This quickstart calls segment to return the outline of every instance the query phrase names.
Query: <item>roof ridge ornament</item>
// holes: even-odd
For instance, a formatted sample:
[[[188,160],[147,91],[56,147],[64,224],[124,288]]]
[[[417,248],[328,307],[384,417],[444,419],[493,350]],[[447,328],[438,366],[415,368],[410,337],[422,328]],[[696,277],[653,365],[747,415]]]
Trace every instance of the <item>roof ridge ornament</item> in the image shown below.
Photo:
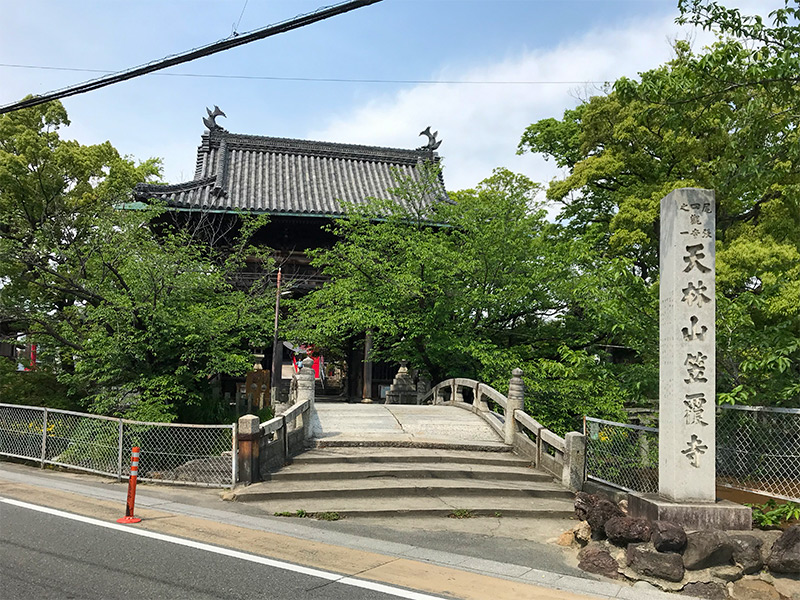
[[[216,118],[219,116],[223,116],[227,118],[226,114],[216,105],[214,105],[214,109],[212,112],[208,107],[206,110],[208,114],[208,118],[203,117],[203,122],[209,130],[219,130],[224,129],[216,123]]]
[[[439,148],[442,142],[441,140],[436,141],[436,136],[438,135],[438,131],[431,133],[431,126],[429,126],[419,134],[420,136],[424,135],[428,137],[428,144],[419,149],[423,149],[433,151]]]

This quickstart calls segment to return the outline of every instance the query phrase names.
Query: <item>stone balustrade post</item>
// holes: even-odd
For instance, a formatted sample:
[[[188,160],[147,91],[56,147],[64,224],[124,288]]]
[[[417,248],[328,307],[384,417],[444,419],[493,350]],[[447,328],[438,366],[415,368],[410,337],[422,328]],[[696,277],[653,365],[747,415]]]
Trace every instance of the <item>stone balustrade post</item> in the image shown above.
[[[302,419],[305,440],[321,435],[322,430],[315,406],[315,376],[313,368],[313,359],[308,357],[303,360],[303,367],[298,374],[298,387],[297,402],[309,401],[309,408],[307,412],[303,414]]]
[[[261,434],[259,417],[255,415],[244,415],[238,419],[238,433],[237,437],[238,453],[238,482],[248,485],[260,480],[260,444]]]
[[[434,404],[444,404],[445,392],[445,388],[441,387],[443,388],[440,388],[436,391],[435,396]]]
[[[482,383],[477,383],[473,391],[473,410],[476,412],[487,412],[489,409],[488,405],[484,399],[483,401],[483,394],[481,388]]]
[[[577,432],[570,432],[565,434],[565,444],[564,461],[562,475],[562,485],[576,492],[582,490],[585,477],[586,451],[586,438],[584,434]]]
[[[297,404],[307,400],[314,401],[315,389],[315,375],[313,367],[313,359],[306,357],[302,362],[303,366],[297,374]]]
[[[460,385],[454,383],[453,390],[454,388],[454,396],[453,403],[464,403],[465,401],[462,388]]]
[[[417,390],[417,404],[420,404],[422,400],[427,394],[431,388],[431,382],[427,377],[419,376],[416,388]],[[436,404],[436,400],[434,397],[433,403]]]
[[[509,383],[509,389],[505,414],[504,439],[505,443],[509,445],[514,445],[516,435],[519,431],[519,427],[515,419],[515,410],[524,410],[524,384],[522,379],[523,371],[519,368],[515,368],[512,372],[512,377]]]

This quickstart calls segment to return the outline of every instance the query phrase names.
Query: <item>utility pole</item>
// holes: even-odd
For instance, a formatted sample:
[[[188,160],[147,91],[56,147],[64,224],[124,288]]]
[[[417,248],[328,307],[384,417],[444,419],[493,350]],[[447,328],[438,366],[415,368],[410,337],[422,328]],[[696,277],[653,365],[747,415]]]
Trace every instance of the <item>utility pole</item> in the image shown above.
[[[278,339],[278,326],[280,305],[282,269],[279,267],[277,275],[277,281],[275,305],[274,326],[272,361],[271,387],[270,398],[271,406],[274,407],[278,402],[280,384],[282,377],[282,344],[279,348]]]

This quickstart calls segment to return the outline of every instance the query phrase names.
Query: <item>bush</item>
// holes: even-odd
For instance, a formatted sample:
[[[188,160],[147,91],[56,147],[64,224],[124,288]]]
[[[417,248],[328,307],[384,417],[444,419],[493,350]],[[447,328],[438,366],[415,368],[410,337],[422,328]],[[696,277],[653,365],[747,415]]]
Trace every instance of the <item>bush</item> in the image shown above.
[[[70,394],[68,387],[60,383],[53,374],[44,369],[39,369],[28,371],[18,371],[14,360],[6,357],[0,357],[0,402],[21,405],[38,406],[68,410],[81,410],[78,399]]]

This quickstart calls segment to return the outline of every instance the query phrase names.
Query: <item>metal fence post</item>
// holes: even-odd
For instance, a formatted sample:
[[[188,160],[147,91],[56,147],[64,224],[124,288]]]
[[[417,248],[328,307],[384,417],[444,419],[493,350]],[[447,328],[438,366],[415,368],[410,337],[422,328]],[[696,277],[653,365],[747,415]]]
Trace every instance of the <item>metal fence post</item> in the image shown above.
[[[238,477],[238,458],[237,454],[238,446],[237,440],[238,434],[238,423],[235,421],[232,425],[232,489],[235,488]]]
[[[122,481],[123,441],[123,421],[120,417],[118,425],[118,481]]]
[[[41,468],[43,469],[45,465],[46,455],[47,432],[48,422],[48,412],[47,408],[44,408],[43,413],[42,435],[41,454]]]

